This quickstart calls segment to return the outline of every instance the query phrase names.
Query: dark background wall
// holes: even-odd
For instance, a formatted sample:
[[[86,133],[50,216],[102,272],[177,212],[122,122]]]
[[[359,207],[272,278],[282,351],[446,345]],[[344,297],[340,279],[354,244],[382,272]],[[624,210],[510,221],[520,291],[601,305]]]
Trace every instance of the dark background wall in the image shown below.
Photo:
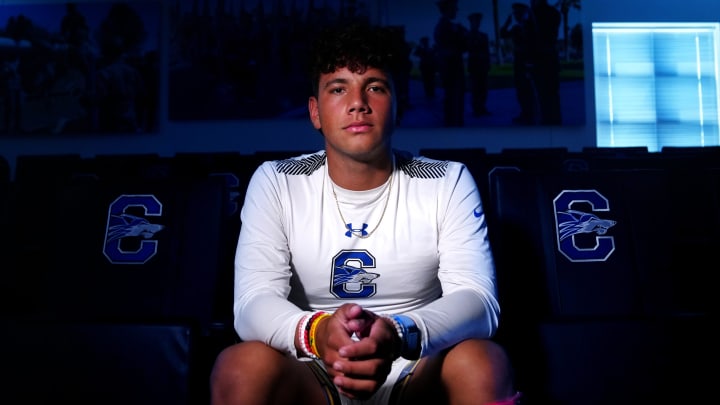
[[[168,119],[168,87],[167,72],[161,62],[160,111],[159,131],[153,134],[123,135],[73,135],[0,136],[0,155],[6,158],[13,168],[16,156],[24,154],[78,153],[89,156],[100,154],[155,153],[171,155],[177,152],[196,151],[235,151],[250,153],[260,150],[305,150],[322,148],[322,140],[307,120],[172,121]],[[595,145],[594,100],[591,37],[591,22],[676,22],[717,21],[720,17],[720,3],[705,0],[663,1],[639,0],[611,0],[597,1],[587,0],[582,2],[581,21],[583,27],[585,71],[585,124],[560,127],[520,127],[414,128],[399,128],[394,139],[396,147],[415,152],[423,148],[446,147],[450,148],[483,147],[492,152],[511,147],[566,147],[572,150]],[[161,37],[161,47],[166,50],[167,28]],[[166,63],[169,55],[163,50],[161,60]],[[16,2],[0,0],[0,7]],[[460,0],[461,3],[471,3],[471,0]]]

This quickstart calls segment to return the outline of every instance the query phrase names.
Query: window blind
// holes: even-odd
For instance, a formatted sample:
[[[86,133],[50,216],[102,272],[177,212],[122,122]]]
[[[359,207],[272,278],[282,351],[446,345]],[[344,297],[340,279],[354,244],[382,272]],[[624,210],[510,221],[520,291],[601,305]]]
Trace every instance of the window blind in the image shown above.
[[[720,129],[718,122],[720,111],[720,92],[718,88],[718,39],[720,24],[716,23],[592,23],[597,146],[610,147],[645,146],[651,151],[658,151],[664,146],[708,146],[720,144]]]

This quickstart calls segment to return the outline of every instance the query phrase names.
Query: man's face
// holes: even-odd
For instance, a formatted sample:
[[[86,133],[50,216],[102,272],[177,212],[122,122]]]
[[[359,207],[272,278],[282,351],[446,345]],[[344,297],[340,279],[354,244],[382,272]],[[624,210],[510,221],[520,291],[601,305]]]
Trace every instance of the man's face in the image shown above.
[[[375,153],[382,153],[389,144],[389,140],[394,128],[396,116],[396,107],[391,79],[383,70],[369,67],[364,73],[353,73],[344,67],[332,73],[320,75],[318,97],[310,97],[308,105],[311,120],[315,128],[323,132],[328,153],[339,153],[359,159],[372,158]]]

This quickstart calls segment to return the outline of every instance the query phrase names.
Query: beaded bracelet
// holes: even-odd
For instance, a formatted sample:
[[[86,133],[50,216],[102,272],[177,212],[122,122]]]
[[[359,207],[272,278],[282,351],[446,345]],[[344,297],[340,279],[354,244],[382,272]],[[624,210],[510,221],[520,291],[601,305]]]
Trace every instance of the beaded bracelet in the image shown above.
[[[303,352],[306,356],[318,360],[319,356],[315,343],[315,334],[318,322],[320,319],[331,315],[323,311],[316,311],[312,313],[304,316],[299,323],[297,332],[299,336],[300,345]]]
[[[318,357],[313,354],[309,345],[308,329],[307,327],[310,321],[312,314],[306,314],[301,320],[298,324],[298,328],[297,332],[300,343],[301,348],[304,354],[308,357],[316,359]]]
[[[399,339],[398,342],[398,346],[395,350],[393,357],[394,358],[400,357],[402,353],[403,341],[404,336],[402,328],[399,322],[395,320],[393,316],[385,316],[384,318],[390,322],[394,326],[397,335]]]
[[[317,341],[316,336],[317,328],[321,320],[325,318],[330,317],[330,313],[321,312],[320,314],[312,319],[309,328],[309,340],[311,352],[315,355],[319,357],[320,355],[319,351],[317,347]]]

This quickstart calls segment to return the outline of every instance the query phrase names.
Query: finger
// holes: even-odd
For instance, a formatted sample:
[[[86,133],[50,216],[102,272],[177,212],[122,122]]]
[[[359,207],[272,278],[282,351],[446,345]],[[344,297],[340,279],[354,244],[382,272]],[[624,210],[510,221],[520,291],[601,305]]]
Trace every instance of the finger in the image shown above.
[[[345,323],[350,320],[355,319],[359,317],[363,314],[364,309],[360,305],[354,304],[344,304],[336,310],[334,314],[338,317],[338,319]]]
[[[343,376],[334,377],[333,381],[339,392],[343,395],[352,399],[368,399],[380,387],[380,383],[378,381],[365,379],[359,379]]]
[[[363,337],[368,335],[372,326],[379,317],[379,316],[371,311],[365,310],[358,314],[356,318],[348,321],[348,325],[349,329],[359,337]]]
[[[327,322],[327,326],[325,329],[326,336],[325,343],[328,347],[335,351],[342,347],[352,344],[354,341],[352,338],[352,332],[347,329],[347,324],[333,316]]]
[[[361,378],[344,374],[333,378],[333,382],[342,394],[351,398],[366,399],[370,397],[385,381],[386,377],[378,378]]]
[[[368,379],[384,381],[391,369],[392,365],[392,361],[388,359],[383,359],[371,358],[373,359],[355,360],[339,360],[333,363],[333,370],[340,374],[352,379],[361,379],[366,380]]]
[[[385,352],[379,350],[378,342],[374,339],[370,338],[365,338],[340,347],[338,351],[339,356],[350,359],[360,359],[385,357],[381,354]]]
[[[369,330],[374,320],[367,318],[361,318],[359,319],[355,319],[348,321],[347,325],[349,330],[360,337],[366,336],[369,332]]]
[[[347,310],[346,315],[348,319],[355,319],[363,317],[365,315],[365,311],[362,306],[356,304],[352,304],[347,307]]]

